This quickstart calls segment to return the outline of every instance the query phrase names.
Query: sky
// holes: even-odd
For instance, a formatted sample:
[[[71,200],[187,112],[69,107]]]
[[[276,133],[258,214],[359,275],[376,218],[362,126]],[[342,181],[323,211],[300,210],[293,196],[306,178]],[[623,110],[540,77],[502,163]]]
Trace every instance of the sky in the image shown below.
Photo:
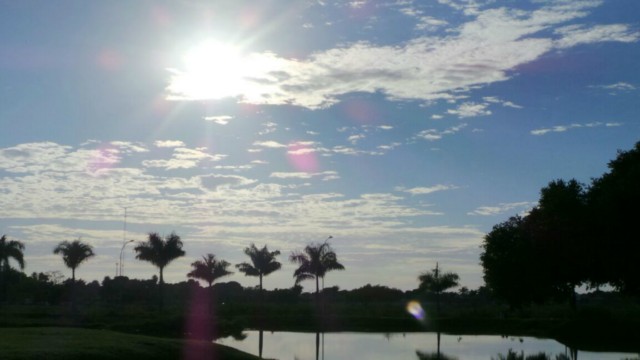
[[[79,239],[92,245],[97,256],[80,266],[75,275],[88,282],[114,276],[124,240],[144,241],[149,232],[180,235],[187,254],[164,269],[167,282],[185,281],[191,263],[209,252],[233,264],[248,261],[242,250],[253,243],[281,251],[282,269],[264,279],[265,289],[292,287],[294,281],[290,253],[329,239],[346,271],[328,273],[324,285],[351,289],[374,283],[406,290],[417,288],[419,274],[436,266],[459,274],[461,285],[473,289],[483,285],[479,256],[483,237],[493,226],[536,205],[540,189],[553,180],[574,178],[584,183],[602,175],[618,150],[630,149],[640,138],[640,2],[635,0],[523,0],[199,1],[71,1],[0,0],[0,233],[25,244],[26,272],[69,271],[52,251],[58,242]],[[136,260],[132,244],[124,248],[124,275],[146,280],[158,272],[151,264]],[[257,279],[236,273],[220,281],[238,281],[244,286],[257,286]]]

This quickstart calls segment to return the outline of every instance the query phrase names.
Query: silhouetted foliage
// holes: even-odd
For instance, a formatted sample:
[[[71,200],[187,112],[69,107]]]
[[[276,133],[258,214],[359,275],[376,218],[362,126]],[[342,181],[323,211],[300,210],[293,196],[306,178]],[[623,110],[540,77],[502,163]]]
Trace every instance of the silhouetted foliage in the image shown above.
[[[164,300],[164,296],[163,292],[164,284],[163,272],[165,267],[170,263],[177,258],[185,255],[185,252],[182,250],[183,244],[179,236],[173,232],[163,239],[158,233],[149,233],[147,242],[140,242],[134,249],[137,253],[136,258],[140,260],[151,262],[154,266],[158,267],[160,276],[159,277],[160,307],[163,307]]]
[[[24,269],[25,264],[23,255],[24,245],[22,242],[14,240],[7,240],[6,235],[2,235],[0,238],[0,301],[4,301],[6,298],[6,294],[7,284],[9,280],[10,260],[12,259],[17,262],[21,270]]]
[[[334,270],[345,270],[344,266],[338,262],[336,253],[334,252],[329,243],[325,241],[323,244],[311,244],[306,246],[302,252],[293,252],[290,256],[290,261],[300,266],[294,271],[295,283],[298,284],[302,281],[312,279],[316,279],[316,294],[319,294],[319,279],[324,278],[327,272]]]
[[[554,180],[542,189],[539,204],[524,217],[512,217],[507,221],[497,225],[485,236],[481,258],[485,283],[499,297],[516,306],[532,302],[539,302],[552,298],[570,299],[575,309],[576,299],[575,288],[585,283],[595,286],[610,284],[623,292],[640,295],[640,274],[637,255],[640,251],[640,240],[635,224],[637,220],[637,205],[640,201],[640,141],[633,150],[618,153],[618,157],[609,163],[610,172],[593,181],[587,189],[575,180]]]
[[[71,242],[67,241],[63,241],[56,246],[53,251],[54,254],[61,254],[65,265],[72,270],[72,283],[75,282],[75,270],[79,265],[95,255],[92,246],[83,242],[79,239]]]
[[[214,254],[209,253],[200,260],[196,261],[191,264],[193,270],[187,274],[188,277],[202,280],[207,282],[209,288],[211,288],[214,281],[222,277],[234,274],[226,269],[231,265],[231,264],[224,260],[217,260]]]
[[[441,272],[437,263],[436,267],[429,272],[425,272],[419,275],[418,279],[420,282],[419,289],[435,295],[438,315],[440,312],[440,297],[441,293],[451,288],[457,287],[459,278],[458,274],[450,272]]]
[[[280,255],[280,251],[277,250],[272,252],[268,250],[267,245],[260,249],[255,246],[255,244],[251,244],[251,246],[244,249],[244,253],[251,259],[251,263],[244,262],[236,265],[239,271],[243,273],[247,276],[255,276],[259,277],[259,288],[262,293],[263,286],[263,276],[266,276],[281,268],[281,263],[275,260],[276,256]]]
[[[626,293],[640,295],[640,267],[638,267],[638,254],[640,254],[640,238],[637,226],[639,218],[638,213],[638,204],[640,204],[640,141],[632,149],[628,151],[619,151],[617,157],[608,164],[609,172],[594,180],[587,196],[587,201],[591,217],[591,229],[594,245],[595,264],[589,274],[589,279],[594,286],[607,283]]]

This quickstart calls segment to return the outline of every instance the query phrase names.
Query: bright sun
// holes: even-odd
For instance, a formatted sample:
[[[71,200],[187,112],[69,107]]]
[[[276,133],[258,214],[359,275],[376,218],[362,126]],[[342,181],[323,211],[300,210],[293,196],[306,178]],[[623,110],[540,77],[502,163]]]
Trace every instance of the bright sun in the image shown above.
[[[188,51],[184,57],[184,69],[176,72],[170,87],[173,93],[182,94],[185,98],[196,99],[217,99],[242,94],[248,85],[245,78],[248,74],[249,65],[238,48],[232,45],[210,40],[202,43]]]

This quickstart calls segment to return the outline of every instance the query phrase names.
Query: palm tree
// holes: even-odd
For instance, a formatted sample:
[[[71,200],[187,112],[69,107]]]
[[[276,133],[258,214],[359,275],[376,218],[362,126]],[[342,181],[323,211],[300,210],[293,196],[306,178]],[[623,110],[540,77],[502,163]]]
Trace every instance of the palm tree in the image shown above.
[[[65,265],[72,270],[72,284],[75,284],[75,269],[82,263],[95,255],[92,246],[83,242],[79,239],[70,242],[68,241],[63,241],[56,246],[53,251],[54,254],[61,254]]]
[[[185,255],[185,253],[182,249],[183,244],[179,236],[173,232],[164,239],[158,234],[153,232],[148,234],[148,240],[145,242],[141,242],[133,249],[137,252],[136,259],[150,262],[154,265],[159,268],[160,275],[159,279],[160,307],[163,308],[163,288],[164,286],[163,271],[166,266],[175,259]]]
[[[76,292],[75,271],[78,266],[82,263],[95,255],[91,245],[84,243],[79,239],[70,242],[68,241],[63,241],[56,246],[53,251],[54,254],[62,254],[63,261],[67,267],[71,268],[72,272],[71,295],[71,301],[72,309],[75,313],[76,305]]]
[[[435,294],[436,298],[436,305],[437,313],[440,314],[440,294],[450,288],[457,287],[459,278],[458,274],[450,272],[442,273],[440,272],[437,262],[435,269],[433,269],[429,272],[423,272],[418,278],[420,282],[419,289]]]
[[[191,265],[193,270],[187,274],[188,277],[202,280],[207,282],[210,290],[214,281],[222,277],[234,274],[226,269],[231,265],[231,264],[224,260],[217,260],[214,254],[210,253],[203,257],[203,260],[194,261]]]
[[[263,282],[263,276],[266,276],[275,271],[281,269],[281,263],[275,260],[276,256],[280,255],[280,251],[277,250],[272,252],[269,251],[266,245],[263,248],[259,249],[253,244],[249,247],[245,248],[244,253],[251,258],[251,263],[244,262],[236,265],[239,271],[243,273],[247,276],[259,276],[259,286],[260,294],[262,294]]]
[[[0,239],[0,301],[5,300],[7,278],[10,268],[9,260],[12,259],[18,263],[21,270],[25,268],[23,249],[24,251],[24,244],[19,241],[13,240],[7,241],[6,235],[2,235]]]
[[[323,279],[328,271],[337,270],[343,270],[346,268],[337,261],[337,256],[327,241],[321,244],[310,244],[305,247],[303,252],[293,252],[290,256],[290,261],[299,264],[299,267],[295,270],[294,275],[296,279],[295,283],[298,284],[302,281],[309,279],[316,279],[316,298],[318,298],[319,292],[319,279]]]

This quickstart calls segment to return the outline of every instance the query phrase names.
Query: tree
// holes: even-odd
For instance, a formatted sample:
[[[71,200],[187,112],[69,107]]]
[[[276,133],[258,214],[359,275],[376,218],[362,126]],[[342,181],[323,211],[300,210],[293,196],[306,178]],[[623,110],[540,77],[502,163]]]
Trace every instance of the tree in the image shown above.
[[[547,295],[541,289],[540,282],[536,280],[533,258],[533,246],[531,237],[524,227],[525,220],[519,216],[514,216],[503,222],[494,226],[492,230],[484,237],[480,258],[483,269],[483,278],[488,289],[496,296],[506,301],[511,307],[516,308],[533,301],[545,299]]]
[[[23,251],[25,247],[22,242],[14,240],[7,240],[6,235],[2,235],[0,238],[0,301],[5,300],[6,294],[6,287],[8,275],[10,271],[10,258],[17,262],[21,270],[24,269],[25,264]]]
[[[92,246],[83,242],[79,239],[70,242],[68,241],[63,241],[56,246],[53,251],[54,254],[61,254],[65,265],[72,270],[72,284],[75,284],[75,270],[79,265],[95,255]]]
[[[637,207],[640,202],[640,141],[629,151],[619,151],[616,158],[608,163],[609,172],[593,180],[587,195],[587,202],[589,210],[589,227],[593,245],[592,249],[596,263],[589,275],[589,279],[593,286],[609,283],[619,290],[629,294],[640,295],[640,272],[638,266],[638,255],[640,251],[640,239],[638,235],[637,224],[639,219]]]
[[[290,261],[300,266],[294,271],[295,283],[298,284],[302,281],[310,279],[315,279],[316,285],[316,298],[318,298],[319,292],[319,279],[323,279],[327,272],[334,270],[345,270],[344,266],[338,262],[336,253],[334,252],[329,243],[325,241],[324,243],[320,244],[313,243],[306,246],[302,252],[293,252],[290,256]]]
[[[418,279],[420,282],[419,289],[431,293],[435,294],[436,300],[436,305],[437,313],[440,314],[440,294],[445,291],[451,288],[457,287],[459,278],[458,274],[451,272],[441,273],[437,263],[435,268],[428,272],[425,272],[419,275]]]
[[[136,252],[136,259],[149,262],[158,267],[160,276],[159,279],[160,306],[162,309],[164,300],[163,295],[164,282],[163,275],[164,268],[170,263],[177,258],[184,256],[185,252],[182,250],[183,244],[179,236],[173,232],[165,237],[165,240],[158,234],[153,232],[148,234],[148,240],[145,242],[140,242],[134,249]]]
[[[65,265],[72,270],[71,295],[71,300],[72,308],[75,312],[76,302],[76,289],[75,270],[79,265],[95,255],[92,246],[83,242],[79,239],[70,242],[68,241],[63,241],[56,246],[53,251],[54,254],[61,254]]]
[[[247,276],[255,276],[259,277],[259,286],[260,294],[262,294],[263,284],[263,276],[266,276],[281,268],[281,262],[276,261],[275,257],[281,254],[278,250],[270,252],[265,244],[264,248],[258,249],[253,243],[251,246],[244,249],[244,253],[251,259],[251,263],[244,262],[236,265],[239,271],[243,273]]]
[[[525,219],[525,229],[531,237],[533,249],[529,256],[535,254],[534,259],[541,260],[536,264],[537,276],[551,288],[552,295],[570,299],[572,308],[576,308],[576,301],[575,288],[586,281],[587,271],[592,267],[591,260],[595,257],[590,253],[591,246],[588,240],[586,195],[582,185],[573,179],[568,181],[556,180],[551,182],[541,190],[538,204]]]
[[[226,269],[231,265],[226,260],[217,260],[214,254],[209,253],[200,260],[196,261],[191,264],[193,270],[187,274],[188,277],[202,280],[208,283],[208,288],[211,289],[214,281],[222,277],[234,274]]]

